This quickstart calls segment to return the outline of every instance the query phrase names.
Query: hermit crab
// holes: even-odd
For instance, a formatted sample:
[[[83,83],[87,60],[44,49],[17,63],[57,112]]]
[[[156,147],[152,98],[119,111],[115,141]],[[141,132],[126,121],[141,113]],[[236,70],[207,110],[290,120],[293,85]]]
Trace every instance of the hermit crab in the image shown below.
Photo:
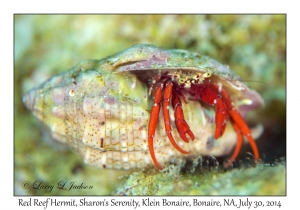
[[[157,168],[162,169],[162,164],[179,162],[184,159],[190,159],[203,155],[211,155],[218,156],[228,154],[236,147],[228,163],[233,162],[237,157],[241,148],[244,136],[250,144],[255,158],[259,159],[259,152],[252,134],[256,129],[249,129],[243,118],[248,111],[263,105],[263,100],[257,92],[248,88],[237,75],[226,66],[208,57],[189,51],[173,49],[169,50],[163,49],[150,45],[140,44],[100,60],[91,60],[83,61],[69,71],[53,77],[38,87],[31,90],[23,96],[23,101],[26,106],[50,131],[54,139],[68,144],[80,153],[86,163],[102,168],[128,169],[145,167],[154,164]]]

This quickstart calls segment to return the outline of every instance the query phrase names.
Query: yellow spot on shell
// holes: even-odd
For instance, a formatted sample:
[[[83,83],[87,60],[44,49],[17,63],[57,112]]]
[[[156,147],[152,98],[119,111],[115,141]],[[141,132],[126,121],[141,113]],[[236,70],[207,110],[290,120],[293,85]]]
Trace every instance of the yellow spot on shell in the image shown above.
[[[102,83],[104,82],[104,81],[102,76],[100,75],[98,75],[97,78],[101,84]]]

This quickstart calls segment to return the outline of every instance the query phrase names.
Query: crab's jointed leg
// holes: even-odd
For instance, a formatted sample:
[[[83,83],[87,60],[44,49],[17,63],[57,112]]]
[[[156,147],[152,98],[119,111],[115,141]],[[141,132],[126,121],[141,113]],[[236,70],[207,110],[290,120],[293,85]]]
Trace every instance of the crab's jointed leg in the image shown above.
[[[237,135],[237,141],[235,149],[232,155],[229,160],[230,161],[226,163],[225,167],[228,168],[232,162],[236,159],[241,149],[243,140],[243,136],[241,131],[236,123],[232,122],[234,130],[236,131]]]
[[[163,111],[163,112],[165,127],[165,129],[168,137],[172,145],[179,151],[184,154],[189,154],[189,152],[184,150],[178,145],[174,139],[172,134],[172,130],[170,122],[169,108],[171,95],[172,95],[172,90],[173,86],[171,81],[169,81],[166,83],[166,87],[164,91]]]
[[[215,138],[216,139],[222,136],[225,130],[227,122],[228,117],[228,113],[227,112],[225,103],[223,102],[221,98],[217,98],[216,101],[216,114],[215,121],[216,123]]]
[[[172,104],[174,111],[175,120],[175,124],[181,138],[186,142],[188,142],[188,140],[186,136],[186,132],[187,133],[193,141],[195,137],[193,133],[190,129],[188,124],[187,123],[184,118],[183,110],[182,109],[182,105],[178,94],[173,92],[172,97]]]
[[[254,154],[255,159],[258,160],[260,159],[259,152],[256,144],[251,134],[251,131],[245,122],[243,118],[233,105],[232,101],[231,101],[229,93],[224,89],[222,89],[222,96],[225,103],[227,107],[227,111],[229,115],[230,116],[234,126],[236,125],[235,130],[237,130],[237,129],[244,135],[245,135],[249,142]],[[239,140],[238,141],[237,143],[238,143],[242,144],[242,141],[239,142]],[[237,152],[238,153],[239,152],[241,147],[240,147]],[[239,145],[237,144],[237,148]],[[239,138],[239,136],[238,135],[238,140]]]
[[[163,169],[163,168],[158,162],[155,156],[154,149],[154,145],[153,140],[155,133],[156,128],[159,116],[161,99],[162,99],[162,90],[163,86],[162,84],[158,86],[157,86],[153,95],[153,103],[149,121],[148,132],[148,144],[151,157],[154,163],[159,169]]]
[[[218,86],[215,85],[210,83],[204,83],[206,84],[201,84],[195,88],[199,89],[196,91],[199,95],[195,97],[200,99],[204,102],[211,105],[216,105],[216,110],[215,121],[216,125],[215,136],[214,134],[215,139],[221,137],[225,130],[227,122],[228,116],[226,104],[222,98],[221,94],[218,91]]]
[[[153,79],[151,84],[149,88],[149,96],[152,92],[153,88],[157,82],[160,78],[160,77],[159,73],[158,75],[156,75]]]
[[[228,112],[231,118],[234,122],[239,128],[241,132],[245,135],[249,142],[254,154],[255,159],[258,160],[260,159],[259,152],[256,144],[254,139],[253,138],[251,134],[251,131],[245,122],[240,114],[235,110],[228,110]]]

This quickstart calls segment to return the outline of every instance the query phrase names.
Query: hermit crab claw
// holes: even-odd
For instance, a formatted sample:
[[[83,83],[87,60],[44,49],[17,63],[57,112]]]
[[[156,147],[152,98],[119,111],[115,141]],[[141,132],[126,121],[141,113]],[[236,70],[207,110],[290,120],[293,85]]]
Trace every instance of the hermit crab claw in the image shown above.
[[[180,96],[175,93],[174,92],[172,99],[172,104],[174,111],[175,120],[175,124],[181,138],[186,142],[188,142],[188,140],[186,136],[187,133],[193,141],[195,139],[194,135],[190,129],[189,125],[187,123],[184,118],[184,114],[182,108],[181,102],[179,97]]]
[[[215,118],[216,126],[215,137],[216,139],[222,136],[224,132],[229,114],[230,119],[237,134],[237,143],[236,148],[233,154],[230,158],[229,162],[234,161],[237,157],[241,148],[242,142],[242,135],[245,135],[249,142],[251,146],[256,160],[260,160],[258,149],[249,129],[243,118],[234,106],[229,94],[224,88],[220,88],[218,85],[211,83],[203,83],[194,88],[198,90],[200,96],[200,100],[201,100],[212,105],[216,105],[216,113]]]
[[[165,125],[165,129],[169,139],[173,146],[179,151],[184,154],[190,153],[184,150],[179,147],[174,139],[172,134],[172,130],[170,121],[169,108],[171,95],[173,95],[172,100],[172,105],[174,110],[175,124],[181,138],[186,142],[188,142],[188,140],[185,135],[187,132],[193,141],[194,139],[194,135],[189,128],[188,124],[185,122],[180,100],[177,94],[172,93],[172,82],[168,81],[166,84],[166,87],[164,91],[164,92],[163,113]]]
[[[170,99],[172,95],[172,105],[174,110],[175,122],[178,131],[181,138],[186,142],[189,142],[185,135],[187,132],[193,141],[194,139],[194,135],[190,129],[184,118],[183,112],[181,106],[181,102],[178,95],[172,92],[172,81],[167,81],[165,90],[163,83],[159,83],[155,89],[153,96],[153,103],[150,117],[149,122],[148,135],[148,139],[150,154],[156,166],[160,169],[162,169],[162,167],[158,162],[155,156],[154,150],[153,139],[155,132],[158,120],[159,113],[162,99],[162,91],[164,88],[163,111],[165,127],[165,130],[170,141],[173,146],[180,152],[184,154],[189,154],[189,152],[182,149],[176,142],[173,137],[172,132],[169,111]]]

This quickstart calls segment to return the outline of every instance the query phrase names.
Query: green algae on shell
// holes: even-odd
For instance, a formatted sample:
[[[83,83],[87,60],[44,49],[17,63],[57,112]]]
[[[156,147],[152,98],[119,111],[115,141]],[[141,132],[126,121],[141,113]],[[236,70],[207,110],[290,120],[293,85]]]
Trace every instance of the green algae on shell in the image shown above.
[[[147,139],[149,114],[152,104],[152,98],[148,96],[148,82],[157,74],[167,72],[179,72],[186,75],[192,72],[203,73],[212,72],[211,81],[222,84],[230,94],[235,104],[239,105],[239,110],[244,115],[249,110],[261,106],[263,101],[259,94],[249,88],[226,66],[208,57],[183,50],[166,50],[150,45],[137,45],[101,60],[91,60],[83,61],[67,72],[54,76],[40,86],[31,90],[23,96],[23,101],[36,117],[48,127],[52,135],[56,140],[67,143],[80,153],[86,163],[103,168],[127,169],[140,167],[142,168],[153,164],[148,151],[148,144]],[[155,137],[156,157],[160,163],[179,162],[186,158],[191,158],[201,155],[212,155],[216,156],[228,154],[235,145],[236,135],[232,128],[227,128],[223,136],[216,142],[213,137],[214,126],[214,109],[208,109],[198,101],[188,101],[183,107],[185,118],[195,135],[195,141],[188,143],[178,142],[179,146],[191,152],[188,156],[178,152],[170,143],[165,132],[163,118],[159,119]],[[173,134],[175,139],[181,139],[174,128]],[[175,119],[171,115],[171,122]]]

